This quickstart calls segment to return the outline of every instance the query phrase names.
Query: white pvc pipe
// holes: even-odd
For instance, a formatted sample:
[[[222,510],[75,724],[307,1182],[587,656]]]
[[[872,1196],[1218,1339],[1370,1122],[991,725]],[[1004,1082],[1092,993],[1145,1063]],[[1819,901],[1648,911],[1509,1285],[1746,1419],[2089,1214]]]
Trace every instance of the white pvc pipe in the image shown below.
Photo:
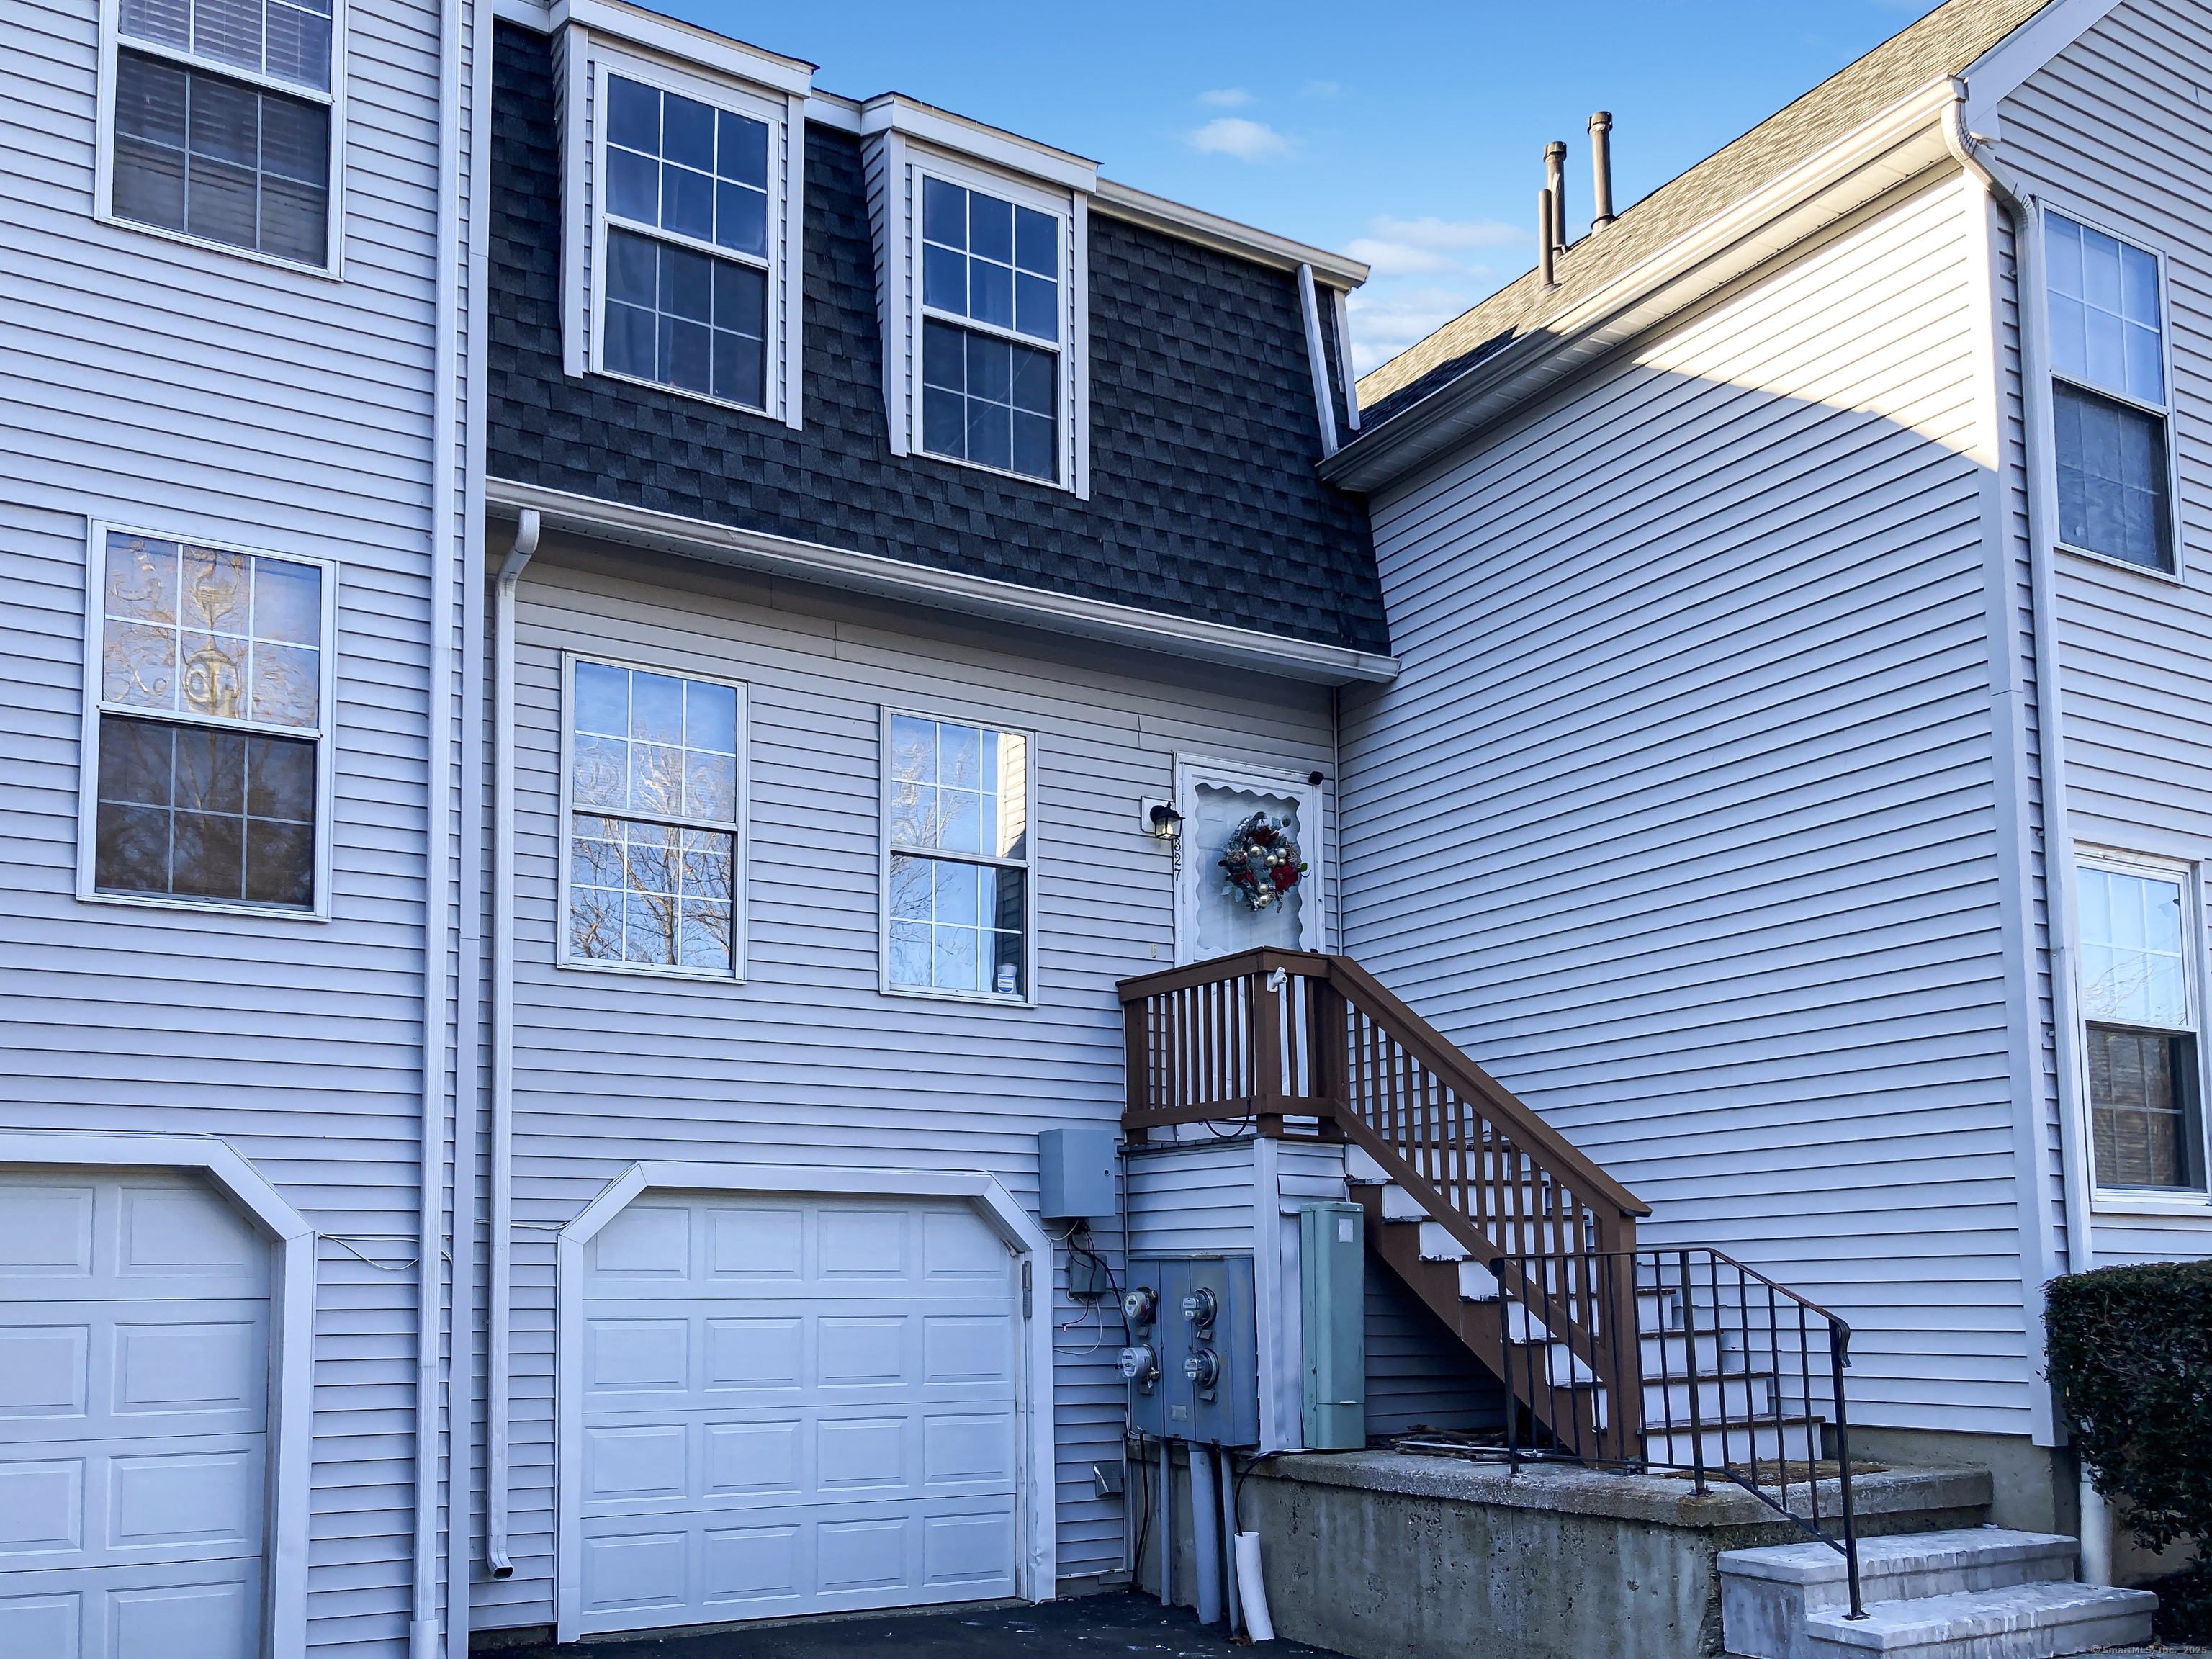
[[[486,1561],[491,1577],[502,1580],[514,1573],[507,1537],[511,1291],[511,1133],[514,1067],[515,634],[516,589],[540,537],[541,518],[535,509],[524,509],[513,546],[501,569],[494,594],[494,766],[491,1103],[488,1218]]]
[[[418,1176],[418,1297],[414,1410],[412,1581],[408,1645],[409,1659],[438,1659],[440,1587],[450,1577],[441,1547],[440,1460],[445,1238],[443,1193],[447,1152],[447,1060],[453,1010],[447,991],[447,944],[451,923],[451,736],[453,704],[453,601],[456,565],[455,530],[461,502],[451,416],[459,374],[459,5],[447,0],[440,20],[439,177],[435,245],[427,631],[420,1155]]]
[[[1194,1553],[1195,1592],[1198,1621],[1207,1626],[1222,1619],[1220,1544],[1212,1450],[1195,1443],[1186,1443],[1188,1454],[1190,1513]]]
[[[1236,1534],[1234,1547],[1238,1585],[1244,1621],[1250,1641],[1256,1644],[1276,1639],[1262,1580],[1260,1534],[1255,1532],[1240,1532]]]

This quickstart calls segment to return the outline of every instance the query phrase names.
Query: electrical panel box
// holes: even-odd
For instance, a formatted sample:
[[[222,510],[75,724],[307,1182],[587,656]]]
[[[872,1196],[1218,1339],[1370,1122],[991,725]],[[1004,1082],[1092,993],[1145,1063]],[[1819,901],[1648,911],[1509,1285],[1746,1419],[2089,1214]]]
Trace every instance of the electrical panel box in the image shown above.
[[[1116,1189],[1116,1160],[1119,1131],[1113,1127],[1076,1127],[1048,1129],[1039,1133],[1039,1213],[1045,1218],[1111,1218],[1118,1212]]]
[[[1131,1337],[1121,1364],[1130,1387],[1130,1425],[1156,1437],[1237,1448],[1259,1445],[1258,1362],[1253,1261],[1249,1255],[1129,1257],[1124,1309]]]
[[[1304,1446],[1315,1449],[1355,1449],[1366,1445],[1365,1395],[1364,1208],[1355,1202],[1307,1202],[1299,1210],[1301,1316],[1304,1352],[1303,1428]]]

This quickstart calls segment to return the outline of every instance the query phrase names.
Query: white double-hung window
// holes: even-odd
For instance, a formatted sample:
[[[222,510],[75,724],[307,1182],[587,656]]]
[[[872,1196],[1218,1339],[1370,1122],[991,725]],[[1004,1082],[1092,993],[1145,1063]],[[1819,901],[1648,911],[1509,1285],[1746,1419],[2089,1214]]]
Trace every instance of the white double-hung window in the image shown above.
[[[2166,573],[2176,568],[2169,397],[2160,260],[2153,254],[2051,210],[2044,216],[2059,544],[2071,549]]]
[[[568,373],[606,374],[799,424],[797,376],[801,171],[804,76],[764,54],[757,68],[770,82],[789,82],[801,91],[683,70],[573,27],[564,45],[571,70],[566,183],[571,254],[565,265]]]
[[[2191,882],[2185,869],[2121,857],[2083,857],[2076,870],[2081,993],[2088,1109],[2096,1182],[2100,1188],[2201,1194],[2205,1189],[2205,1139],[2202,1103]]]
[[[1087,203],[1097,177],[1091,163],[889,94],[864,106],[862,120],[884,348],[884,395],[893,453],[922,456],[1087,495]]]
[[[884,989],[1026,1003],[1032,1000],[1033,835],[1031,816],[1031,744],[1026,733],[892,710],[884,716]]]
[[[79,860],[79,896],[326,915],[335,569],[330,563],[95,525],[88,594],[92,647],[88,655]]]
[[[744,932],[743,864],[747,780],[744,688],[736,683],[572,657],[567,662],[562,966],[613,968],[726,980],[743,976]]]
[[[124,0],[102,8],[102,149],[95,203],[98,216],[310,268],[333,270],[338,259],[337,144],[343,128],[343,0]]]

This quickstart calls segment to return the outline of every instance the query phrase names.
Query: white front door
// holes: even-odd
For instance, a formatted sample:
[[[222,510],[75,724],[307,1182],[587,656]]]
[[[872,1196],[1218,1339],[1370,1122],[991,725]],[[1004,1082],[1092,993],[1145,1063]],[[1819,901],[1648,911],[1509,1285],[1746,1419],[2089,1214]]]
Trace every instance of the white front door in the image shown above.
[[[0,1170],[0,1655],[51,1659],[256,1659],[262,1651],[264,1496],[268,1419],[270,1250],[237,1211],[198,1182],[179,1175]]]
[[[582,1314],[581,1632],[647,1629],[774,1616],[1012,1597],[1018,1542],[1018,1272],[1010,1249],[970,1206],[957,1201],[648,1194],[629,1206],[586,1246]]]
[[[1177,757],[1177,810],[1184,816],[1182,856],[1176,896],[1176,957],[1180,963],[1209,960],[1260,946],[1318,951],[1325,948],[1322,908],[1324,868],[1319,790],[1304,776]],[[1259,894],[1235,881],[1222,863],[1241,830],[1258,820],[1293,845],[1306,870],[1288,889]]]

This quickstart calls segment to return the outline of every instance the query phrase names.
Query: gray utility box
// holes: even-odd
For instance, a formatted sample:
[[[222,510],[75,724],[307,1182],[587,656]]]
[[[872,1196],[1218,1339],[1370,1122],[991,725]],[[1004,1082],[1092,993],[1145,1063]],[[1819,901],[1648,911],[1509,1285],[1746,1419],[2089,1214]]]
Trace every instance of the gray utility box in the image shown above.
[[[1050,1218],[1110,1218],[1117,1214],[1116,1167],[1119,1131],[1113,1127],[1078,1127],[1047,1129],[1039,1133],[1039,1215]]]
[[[1254,1262],[1249,1255],[1129,1257],[1126,1301],[1131,1346],[1124,1353],[1123,1371],[1129,1377],[1131,1425],[1155,1437],[1238,1448],[1259,1445],[1258,1354],[1254,1298]]]
[[[1299,1211],[1302,1335],[1304,1355],[1303,1399],[1304,1444],[1310,1449],[1357,1449],[1366,1445],[1365,1408],[1366,1383],[1364,1209],[1358,1202],[1307,1202]]]

